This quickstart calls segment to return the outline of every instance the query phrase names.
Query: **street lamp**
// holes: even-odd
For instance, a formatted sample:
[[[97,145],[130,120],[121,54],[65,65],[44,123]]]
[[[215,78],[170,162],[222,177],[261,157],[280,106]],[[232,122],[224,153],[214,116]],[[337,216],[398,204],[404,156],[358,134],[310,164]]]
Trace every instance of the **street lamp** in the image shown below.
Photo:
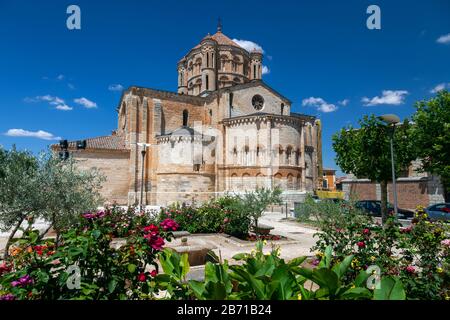
[[[394,136],[395,126],[400,122],[400,118],[397,115],[393,114],[386,114],[378,117],[380,119],[389,125],[392,125],[392,129],[390,139],[391,158],[392,178],[393,193],[394,199],[394,209],[395,215],[397,218],[398,212],[397,203],[397,197],[396,180],[395,173],[394,152],[393,142]]]
[[[137,145],[143,147],[143,150],[141,151],[142,159],[141,176],[141,180],[140,199],[140,211],[142,211],[143,203],[143,198],[144,180],[144,171],[145,167],[144,165],[145,163],[146,149],[151,146],[151,144],[143,143],[137,143]]]

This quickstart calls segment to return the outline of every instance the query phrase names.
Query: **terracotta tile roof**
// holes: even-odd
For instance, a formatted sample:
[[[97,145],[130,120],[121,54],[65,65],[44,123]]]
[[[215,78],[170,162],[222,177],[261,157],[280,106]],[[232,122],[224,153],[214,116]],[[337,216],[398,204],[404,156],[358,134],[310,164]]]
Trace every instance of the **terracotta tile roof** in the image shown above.
[[[93,149],[114,150],[127,150],[123,136],[113,135],[109,136],[103,136],[85,139],[86,141],[86,149]],[[76,141],[69,141],[69,149],[76,149]],[[52,149],[59,149],[59,144],[52,145]]]
[[[218,32],[211,36],[212,35],[208,35],[203,38],[202,41],[206,39],[212,39],[216,41],[219,45],[225,45],[234,46],[239,48],[243,48],[237,44],[237,43],[233,41],[228,37],[221,32],[218,31]],[[198,45],[193,48],[199,48],[201,45],[202,44],[198,44]]]

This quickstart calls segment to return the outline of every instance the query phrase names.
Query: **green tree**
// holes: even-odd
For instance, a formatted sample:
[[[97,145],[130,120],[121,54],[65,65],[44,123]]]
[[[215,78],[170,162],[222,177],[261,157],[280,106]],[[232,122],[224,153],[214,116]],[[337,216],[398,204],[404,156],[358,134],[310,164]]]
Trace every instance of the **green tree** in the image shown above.
[[[102,202],[100,194],[101,184],[105,179],[96,169],[84,170],[80,170],[77,166],[76,161],[71,158],[63,162],[57,157],[50,153],[43,153],[39,159],[38,185],[40,192],[40,216],[50,223],[48,229],[53,228],[58,237],[62,230],[71,226],[78,221],[80,213],[91,210],[95,210]]]
[[[7,255],[10,243],[24,221],[34,215],[39,207],[40,199],[35,187],[37,179],[37,174],[39,165],[37,160],[29,151],[17,151],[14,146],[10,151],[0,148],[0,230],[10,232],[5,249],[5,258]]]
[[[395,156],[395,167],[396,177],[402,171],[406,169],[415,158],[415,153],[410,141],[410,123],[406,120],[400,125],[395,126],[395,130],[392,126],[388,126],[382,121],[373,115],[369,116],[365,116],[359,121],[360,127],[358,130],[350,126],[333,135],[333,148],[336,153],[336,162],[345,173],[351,173],[360,178],[367,178],[374,182],[380,183],[381,191],[382,221],[385,222],[387,218],[387,186],[389,181],[392,181],[392,176],[390,146],[390,138],[393,133]]]
[[[0,148],[0,230],[10,232],[5,249],[4,257],[7,257],[10,245],[15,235],[23,223],[27,220],[30,226],[37,219],[42,218],[49,222],[49,228],[40,236],[42,237],[53,227],[58,236],[62,229],[70,226],[75,222],[78,215],[85,211],[95,209],[101,202],[99,191],[101,183],[104,179],[96,170],[83,171],[78,169],[72,159],[62,162],[51,153],[43,153],[37,157],[26,151],[18,151],[14,148],[10,151]]]
[[[412,141],[417,147],[417,153],[422,162],[421,170],[435,174],[440,176],[447,202],[450,201],[450,107],[450,94],[446,89],[438,92],[436,97],[434,97],[429,100],[418,101],[415,105],[416,111],[412,118],[415,125],[411,128],[412,134]]]
[[[257,188],[256,190],[251,192],[247,192],[241,197],[242,203],[242,209],[245,210],[252,219],[255,227],[258,225],[258,220],[269,205],[276,204],[281,204],[282,202],[281,195],[283,191],[279,188],[272,189],[262,188]]]

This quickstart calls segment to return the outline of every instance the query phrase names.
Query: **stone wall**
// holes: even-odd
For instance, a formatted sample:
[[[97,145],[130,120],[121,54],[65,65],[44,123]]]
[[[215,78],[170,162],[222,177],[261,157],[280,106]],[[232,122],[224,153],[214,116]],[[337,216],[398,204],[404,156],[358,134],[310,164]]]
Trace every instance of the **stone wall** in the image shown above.
[[[104,199],[110,202],[116,202],[122,205],[126,205],[128,201],[127,196],[128,198],[129,177],[128,173],[129,161],[129,152],[113,152],[115,151],[102,152],[96,151],[94,152],[85,151],[81,153],[73,152],[73,156],[76,161],[76,166],[82,170],[96,168],[105,176],[106,180],[103,184],[100,193]]]
[[[214,175],[200,174],[158,174],[157,181],[158,186],[157,189],[157,202],[159,205],[166,206],[177,201],[181,203],[185,202],[189,204],[194,202],[201,203],[215,196],[215,180]]]

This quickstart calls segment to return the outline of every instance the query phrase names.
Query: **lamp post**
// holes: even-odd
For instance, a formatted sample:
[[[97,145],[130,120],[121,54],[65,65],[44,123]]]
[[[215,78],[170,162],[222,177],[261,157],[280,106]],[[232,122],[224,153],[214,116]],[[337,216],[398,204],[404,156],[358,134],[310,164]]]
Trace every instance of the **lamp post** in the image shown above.
[[[143,143],[137,143],[138,146],[142,146],[143,148],[143,150],[141,152],[142,157],[141,174],[141,178],[140,197],[140,211],[142,211],[143,205],[143,198],[144,182],[144,178],[145,162],[145,158],[147,150],[148,149],[146,148],[151,146],[151,144]]]
[[[394,209],[395,215],[397,218],[398,213],[397,194],[396,184],[394,156],[394,150],[393,143],[395,128],[396,124],[400,122],[400,118],[397,115],[393,114],[386,114],[379,117],[380,119],[389,125],[392,125],[392,129],[390,137],[391,160],[392,178],[393,193],[394,201]]]

